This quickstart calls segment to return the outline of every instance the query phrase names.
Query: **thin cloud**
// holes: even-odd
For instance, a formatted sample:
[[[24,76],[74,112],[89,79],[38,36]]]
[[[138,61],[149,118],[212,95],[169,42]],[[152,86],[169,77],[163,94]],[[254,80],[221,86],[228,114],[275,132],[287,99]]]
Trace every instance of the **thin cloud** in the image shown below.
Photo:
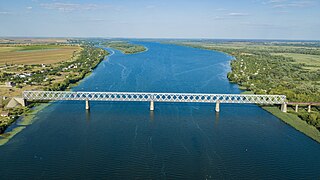
[[[12,14],[10,12],[2,11],[1,13],[0,11],[0,15],[7,15]]]
[[[95,4],[84,4],[68,3],[64,3],[56,2],[54,3],[48,3],[40,4],[40,6],[46,9],[55,10],[57,10],[67,12],[78,10],[95,10],[100,8],[104,8],[102,6]]]
[[[250,15],[247,13],[243,13],[233,12],[226,15],[236,17],[242,16],[246,16]]]
[[[98,22],[107,21],[105,19],[95,18],[91,19],[88,20],[94,22]]]
[[[266,5],[271,5],[272,8],[304,8],[313,6],[315,3],[314,1],[308,0],[298,0],[294,1],[286,0],[270,0],[262,2],[264,3],[262,4]]]
[[[214,10],[218,11],[226,11],[228,9],[222,8],[219,8]]]
[[[216,16],[212,18],[215,20],[224,20],[225,18],[226,17]]]
[[[247,22],[243,22],[239,24],[241,25],[252,28],[263,29],[281,29],[294,28],[293,26],[285,25],[281,25],[270,23],[257,23]]]
[[[269,4],[282,3],[288,1],[286,0],[270,0],[263,3],[265,4]]]

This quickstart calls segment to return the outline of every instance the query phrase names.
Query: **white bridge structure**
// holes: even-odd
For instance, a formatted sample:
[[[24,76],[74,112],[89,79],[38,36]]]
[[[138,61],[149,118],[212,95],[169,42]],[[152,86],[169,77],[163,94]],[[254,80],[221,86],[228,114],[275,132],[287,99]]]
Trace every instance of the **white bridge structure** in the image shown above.
[[[255,104],[279,104],[283,105],[281,110],[286,111],[286,96],[282,95],[266,95],[232,94],[211,94],[189,93],[159,93],[137,92],[85,92],[79,91],[75,92],[71,91],[23,91],[23,97],[25,101],[36,101],[47,100],[51,101],[60,100],[69,100],[86,101],[86,109],[89,110],[90,108],[89,101],[133,101],[150,102],[150,110],[153,111],[154,109],[154,102],[168,102],[173,103],[177,102],[190,103],[216,103],[216,112],[220,112],[220,103],[232,103]]]

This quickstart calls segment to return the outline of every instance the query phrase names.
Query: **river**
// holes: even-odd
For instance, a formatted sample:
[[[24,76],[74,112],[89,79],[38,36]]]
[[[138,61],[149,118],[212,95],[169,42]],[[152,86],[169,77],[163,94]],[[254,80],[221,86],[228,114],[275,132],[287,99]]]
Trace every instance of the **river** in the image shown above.
[[[91,112],[85,112],[85,102],[69,101],[71,102],[55,102],[40,112],[35,122],[13,138],[5,145],[0,147],[0,169],[1,179],[156,179],[297,179],[301,178],[310,179],[318,179],[320,175],[320,145],[306,136],[287,125],[272,115],[255,105],[233,104],[221,104],[220,113],[216,114],[214,110],[215,104],[182,103],[155,103],[155,112],[149,112],[149,102],[91,102]],[[148,51],[132,55],[125,55],[117,51],[97,67],[90,76],[84,79],[74,90],[81,91],[123,91],[146,92],[183,92],[206,93],[240,93],[236,84],[229,83],[226,74],[230,70],[229,63],[232,57],[223,53],[154,42],[136,42],[147,47]]]

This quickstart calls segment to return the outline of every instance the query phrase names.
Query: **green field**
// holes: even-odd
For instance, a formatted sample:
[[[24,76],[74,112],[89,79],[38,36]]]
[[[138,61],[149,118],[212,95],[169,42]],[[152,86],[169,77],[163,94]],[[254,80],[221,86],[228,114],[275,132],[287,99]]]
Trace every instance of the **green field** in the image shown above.
[[[133,44],[123,41],[109,41],[104,44],[104,45],[118,50],[125,54],[133,54],[145,51],[147,50],[144,46],[135,44]]]
[[[316,70],[320,69],[320,55],[313,55],[305,54],[287,53],[271,53],[274,55],[281,55],[286,57],[290,57],[294,59],[295,61],[295,63],[300,63],[304,64],[304,66],[308,69],[312,70]]]

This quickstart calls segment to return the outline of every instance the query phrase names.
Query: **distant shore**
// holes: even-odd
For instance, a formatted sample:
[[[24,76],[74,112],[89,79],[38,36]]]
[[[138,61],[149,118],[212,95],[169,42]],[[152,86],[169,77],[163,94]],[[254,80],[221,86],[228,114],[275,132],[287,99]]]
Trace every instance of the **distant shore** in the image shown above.
[[[145,52],[149,49],[144,46],[135,44],[128,43],[130,42],[122,41],[111,41],[109,42],[105,42],[104,45],[108,47],[113,48],[120,51],[124,54],[135,54]]]

